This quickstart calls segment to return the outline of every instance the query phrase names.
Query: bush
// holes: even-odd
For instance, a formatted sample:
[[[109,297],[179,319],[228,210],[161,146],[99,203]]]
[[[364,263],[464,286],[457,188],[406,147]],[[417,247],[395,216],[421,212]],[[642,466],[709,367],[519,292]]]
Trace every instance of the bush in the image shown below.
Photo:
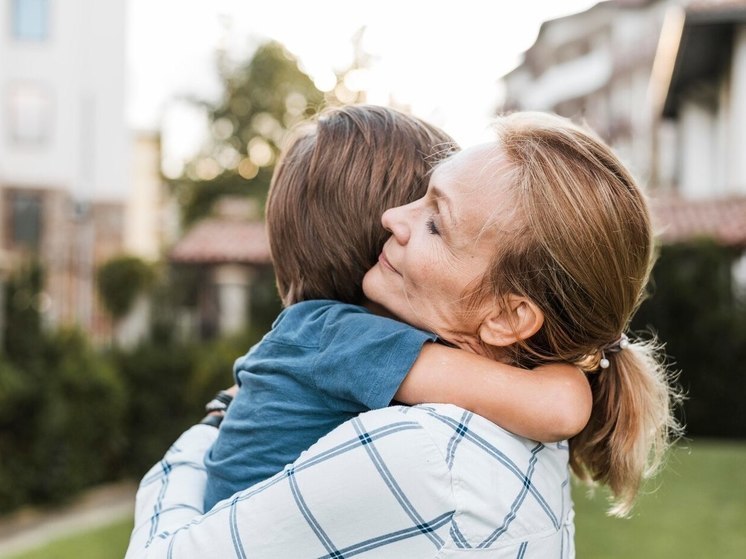
[[[6,286],[4,317],[5,328],[2,346],[6,356],[12,363],[25,363],[36,358],[38,353],[38,349],[43,336],[39,308],[40,295],[44,281],[44,274],[41,265],[35,261],[30,261],[16,271],[8,280]]]
[[[34,436],[33,421],[29,421],[29,416],[21,410],[32,410],[36,399],[35,387],[28,376],[5,360],[0,360],[0,512],[5,512],[25,502],[28,496],[28,489],[18,481],[23,479],[31,466],[28,462],[32,454],[32,443]]]
[[[183,344],[163,344],[145,343],[129,351],[113,350],[110,356],[125,385],[127,407],[123,428],[126,441],[127,464],[123,464],[125,474],[138,476],[162,456],[166,448],[186,426],[195,422],[198,410],[188,409],[185,403],[186,388],[195,359],[195,347]]]
[[[117,372],[106,359],[92,349],[81,331],[69,330],[50,333],[43,329],[38,303],[43,280],[43,269],[36,263],[30,263],[20,269],[8,282],[6,298],[6,327],[2,346],[5,350],[0,361],[0,513],[25,503],[46,503],[64,500],[85,487],[116,478],[121,472],[121,461],[124,444],[123,430],[125,403],[124,386]]]
[[[258,336],[246,333],[238,337],[206,343],[187,343],[170,340],[145,343],[131,351],[114,350],[111,356],[125,383],[128,403],[124,428],[127,442],[126,453],[128,460],[125,466],[126,473],[139,478],[154,463],[162,457],[166,449],[186,427],[199,421],[203,415],[203,406],[217,391],[233,384],[232,369],[234,361],[248,350],[251,340],[256,340]]]
[[[141,259],[133,256],[118,256],[101,265],[97,272],[97,282],[102,301],[114,320],[124,317],[131,308],[137,296],[149,287],[154,279],[154,273],[152,267]]]
[[[162,456],[164,451],[184,429],[202,418],[202,406],[219,390],[232,385],[232,365],[264,331],[246,332],[240,336],[204,343],[178,341],[167,304],[159,315],[164,320],[149,341],[131,350],[115,348],[104,354],[94,350],[79,330],[49,332],[43,329],[38,302],[43,279],[43,268],[33,263],[21,269],[7,283],[6,316],[11,327],[5,330],[0,357],[0,514],[24,504],[42,504],[62,501],[95,484],[128,476],[139,477]]]
[[[746,434],[746,410],[742,404],[746,391],[746,371],[743,364],[746,357],[746,310],[737,296],[731,268],[741,252],[707,241],[662,247],[659,259],[654,269],[650,298],[643,303],[632,325],[633,330],[653,330],[666,345],[666,352],[670,357],[673,369],[681,371],[680,382],[688,394],[684,406],[684,419],[689,435],[743,438]]]
[[[122,430],[124,406],[124,395],[121,380],[110,364],[92,350],[81,333],[76,331],[62,331],[43,339],[37,350],[37,355],[23,364],[0,363],[0,405],[3,411],[0,415],[0,511],[7,511],[23,503],[44,503],[61,501],[94,484],[114,479],[119,475],[124,442]]]

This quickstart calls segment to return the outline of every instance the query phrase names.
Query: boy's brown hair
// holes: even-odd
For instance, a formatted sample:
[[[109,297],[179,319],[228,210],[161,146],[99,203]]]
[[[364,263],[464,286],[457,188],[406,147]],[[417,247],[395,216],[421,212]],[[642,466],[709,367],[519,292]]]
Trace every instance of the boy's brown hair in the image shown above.
[[[284,305],[312,299],[331,299],[349,303],[359,303],[363,301],[362,277],[375,263],[388,235],[380,221],[385,209],[409,203],[425,194],[432,165],[458,148],[453,139],[436,127],[394,109],[370,105],[353,105],[325,110],[310,124],[298,129],[275,169],[266,206],[268,234],[278,289]]]

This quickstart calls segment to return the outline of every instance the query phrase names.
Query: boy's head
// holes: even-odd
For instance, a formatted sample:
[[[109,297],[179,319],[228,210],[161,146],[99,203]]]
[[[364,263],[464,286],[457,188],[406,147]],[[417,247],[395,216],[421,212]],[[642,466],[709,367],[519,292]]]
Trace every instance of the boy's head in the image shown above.
[[[357,304],[363,300],[362,278],[375,263],[388,235],[381,224],[381,216],[386,209],[408,203],[422,196],[427,189],[428,177],[433,164],[456,149],[454,140],[439,129],[416,118],[386,107],[359,105],[326,110],[311,124],[298,129],[275,169],[267,203],[266,214],[270,246],[280,295],[285,305],[312,299],[331,299]]]

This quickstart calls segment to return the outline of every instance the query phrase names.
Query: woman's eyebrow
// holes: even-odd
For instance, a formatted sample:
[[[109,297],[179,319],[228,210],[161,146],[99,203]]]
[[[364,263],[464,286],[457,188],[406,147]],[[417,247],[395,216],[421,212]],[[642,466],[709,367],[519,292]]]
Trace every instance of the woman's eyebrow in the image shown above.
[[[448,224],[452,227],[454,226],[456,221],[452,206],[451,200],[441,189],[434,185],[431,185],[430,189],[433,197],[438,205],[439,211],[447,218]]]

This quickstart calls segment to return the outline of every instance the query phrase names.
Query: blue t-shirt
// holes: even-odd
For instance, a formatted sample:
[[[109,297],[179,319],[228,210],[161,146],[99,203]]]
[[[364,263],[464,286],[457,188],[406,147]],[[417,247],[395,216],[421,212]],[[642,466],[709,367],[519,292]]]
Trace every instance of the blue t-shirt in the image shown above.
[[[218,437],[205,459],[208,475],[205,497],[205,510],[209,510],[219,501],[272,476],[297,458],[300,453],[336,427],[362,412],[387,407],[427,341],[436,341],[436,336],[395,320],[372,314],[363,307],[327,300],[312,300],[291,305],[280,314],[269,333],[243,357],[236,361],[234,372],[239,389],[221,425]]]

